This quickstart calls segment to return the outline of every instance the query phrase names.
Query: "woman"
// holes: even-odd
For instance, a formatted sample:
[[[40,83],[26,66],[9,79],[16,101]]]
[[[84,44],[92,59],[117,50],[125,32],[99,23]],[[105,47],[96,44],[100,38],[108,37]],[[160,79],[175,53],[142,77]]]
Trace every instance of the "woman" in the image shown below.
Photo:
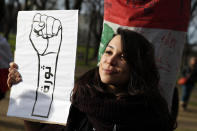
[[[52,127],[62,128],[62,130],[71,131],[89,131],[93,130],[100,131],[139,131],[143,130],[160,131],[173,131],[173,124],[169,113],[167,104],[160,94],[158,87],[159,75],[154,58],[154,47],[142,36],[135,32],[119,28],[116,34],[109,43],[101,59],[99,66],[89,71],[77,80],[71,96],[71,102],[72,102],[66,128],[55,125]],[[8,84],[16,83],[22,79],[19,77],[15,78],[11,77],[14,73],[10,73],[8,81]],[[15,69],[14,68],[10,68],[10,72]],[[48,125],[47,125],[41,129],[46,129]]]

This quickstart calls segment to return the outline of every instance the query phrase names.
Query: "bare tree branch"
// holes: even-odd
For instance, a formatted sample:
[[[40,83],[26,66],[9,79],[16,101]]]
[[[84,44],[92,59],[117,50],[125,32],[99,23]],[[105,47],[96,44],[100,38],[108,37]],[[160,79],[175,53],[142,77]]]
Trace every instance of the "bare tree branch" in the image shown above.
[[[28,10],[29,8],[28,4],[29,0],[25,0],[24,10]]]
[[[80,11],[81,7],[83,0],[75,0],[73,9],[79,9]]]
[[[69,10],[70,8],[70,1],[69,0],[65,0],[65,9]]]

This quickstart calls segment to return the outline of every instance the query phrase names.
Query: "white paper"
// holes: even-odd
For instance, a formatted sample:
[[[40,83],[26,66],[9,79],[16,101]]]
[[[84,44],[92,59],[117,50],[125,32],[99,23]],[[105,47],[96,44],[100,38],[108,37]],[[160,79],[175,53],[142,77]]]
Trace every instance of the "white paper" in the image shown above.
[[[26,118],[31,119],[35,119],[41,121],[46,121],[52,123],[56,123],[65,124],[67,119],[69,110],[70,102],[70,94],[72,89],[74,85],[74,79],[76,51],[77,41],[78,19],[78,10],[59,10],[57,11],[21,11],[18,13],[17,28],[16,48],[15,55],[15,62],[18,64],[20,73],[23,81],[18,84],[13,86],[11,90],[10,100],[9,107],[7,115],[10,116]]]

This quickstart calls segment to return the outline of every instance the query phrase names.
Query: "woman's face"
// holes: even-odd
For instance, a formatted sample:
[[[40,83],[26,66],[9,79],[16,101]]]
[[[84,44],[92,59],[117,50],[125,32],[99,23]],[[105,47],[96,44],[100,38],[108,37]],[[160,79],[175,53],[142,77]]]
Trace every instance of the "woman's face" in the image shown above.
[[[121,37],[120,35],[116,35],[109,43],[102,57],[101,58],[99,68],[99,74],[102,82],[106,84],[108,84],[116,86],[120,86],[126,84],[129,80],[130,74],[130,70],[129,66],[124,58],[122,50],[121,41]]]

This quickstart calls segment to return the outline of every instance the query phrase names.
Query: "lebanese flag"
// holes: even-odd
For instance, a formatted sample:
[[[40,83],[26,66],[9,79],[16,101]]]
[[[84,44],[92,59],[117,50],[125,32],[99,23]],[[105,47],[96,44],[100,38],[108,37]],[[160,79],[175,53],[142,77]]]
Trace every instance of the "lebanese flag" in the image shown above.
[[[179,70],[181,59],[186,38],[186,33],[189,21],[190,13],[190,0],[104,0],[104,19],[102,36],[99,51],[98,61],[100,59],[108,43],[116,32],[117,28],[120,27],[130,29],[142,34],[144,36],[154,45],[155,49],[155,57],[157,65],[159,69],[160,75],[160,89],[161,93],[167,101],[170,109],[172,102],[172,98],[177,76]]]

